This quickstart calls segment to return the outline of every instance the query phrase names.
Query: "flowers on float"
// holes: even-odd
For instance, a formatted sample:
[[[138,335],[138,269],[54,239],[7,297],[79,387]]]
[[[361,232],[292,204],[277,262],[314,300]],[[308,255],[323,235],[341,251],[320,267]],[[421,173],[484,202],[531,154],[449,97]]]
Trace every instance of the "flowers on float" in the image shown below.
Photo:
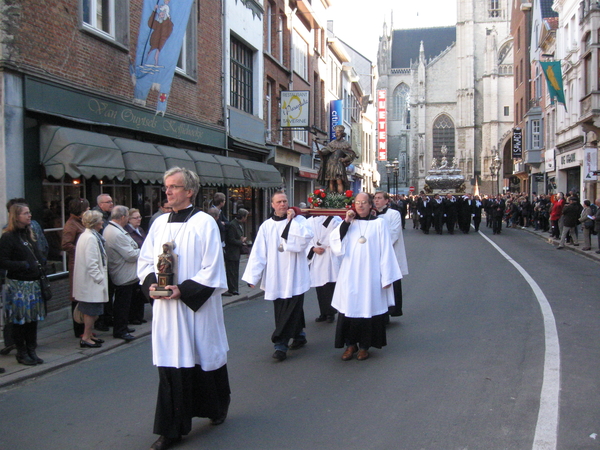
[[[354,199],[354,195],[352,190],[348,190],[343,193],[327,192],[323,189],[317,189],[309,195],[308,202],[314,207],[320,207],[336,209],[346,208],[347,209],[352,206]]]

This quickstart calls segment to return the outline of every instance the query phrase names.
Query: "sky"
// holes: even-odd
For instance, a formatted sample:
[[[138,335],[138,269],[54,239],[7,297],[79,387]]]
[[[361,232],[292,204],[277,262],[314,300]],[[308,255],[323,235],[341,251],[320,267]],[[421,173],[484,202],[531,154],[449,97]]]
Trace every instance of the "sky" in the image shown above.
[[[456,24],[456,2],[451,0],[334,0],[333,5],[327,10],[328,20],[333,20],[333,31],[337,37],[375,63],[379,40],[382,32],[384,20],[386,20],[390,30],[390,17],[393,10],[393,29],[433,27],[452,25]]]

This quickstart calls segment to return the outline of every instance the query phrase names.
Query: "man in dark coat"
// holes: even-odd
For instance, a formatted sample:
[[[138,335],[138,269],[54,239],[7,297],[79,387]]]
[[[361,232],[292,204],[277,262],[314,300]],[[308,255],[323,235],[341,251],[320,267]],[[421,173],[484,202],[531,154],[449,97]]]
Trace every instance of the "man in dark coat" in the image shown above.
[[[444,217],[448,233],[450,234],[454,234],[454,229],[457,221],[458,213],[458,204],[456,198],[451,194],[447,194],[443,200],[444,212]]]
[[[443,230],[444,214],[444,206],[443,201],[438,194],[434,194],[434,198],[431,202],[431,206],[432,218],[433,225],[437,234],[441,235]]]
[[[431,202],[430,198],[423,193],[421,195],[417,202],[417,210],[419,218],[420,227],[424,234],[429,234],[429,230],[431,226],[432,211],[431,208]]]
[[[565,205],[562,211],[563,223],[563,229],[560,242],[557,249],[561,249],[564,248],[567,237],[570,234],[572,240],[573,246],[578,246],[578,236],[575,228],[579,225],[579,219],[582,208],[577,197],[573,196],[569,198],[569,203]]]
[[[247,239],[244,234],[243,224],[247,221],[248,211],[243,208],[239,208],[235,218],[226,226],[225,241],[225,252],[224,254],[228,288],[228,292],[221,294],[225,296],[239,295],[239,268],[241,252],[242,247],[246,244]]]

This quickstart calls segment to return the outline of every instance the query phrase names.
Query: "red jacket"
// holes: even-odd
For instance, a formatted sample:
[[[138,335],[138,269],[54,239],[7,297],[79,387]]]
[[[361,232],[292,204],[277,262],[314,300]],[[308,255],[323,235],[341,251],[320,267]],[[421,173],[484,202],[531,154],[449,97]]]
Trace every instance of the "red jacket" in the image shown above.
[[[550,220],[552,220],[556,221],[560,219],[565,203],[564,197],[563,199],[556,200],[553,204],[552,211],[551,209],[550,216]]]

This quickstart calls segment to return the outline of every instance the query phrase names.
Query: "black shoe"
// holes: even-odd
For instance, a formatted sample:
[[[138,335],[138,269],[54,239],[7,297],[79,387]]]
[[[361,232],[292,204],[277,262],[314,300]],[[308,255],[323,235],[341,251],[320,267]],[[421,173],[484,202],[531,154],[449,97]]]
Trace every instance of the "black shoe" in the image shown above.
[[[231,293],[235,296],[240,295],[240,293],[236,291],[235,291]]]
[[[230,397],[229,397],[222,413],[218,417],[214,418],[211,419],[211,425],[218,425],[222,424],[226,420],[228,412],[228,410],[230,402]]]
[[[135,329],[127,327],[127,333],[132,333],[136,331]]]
[[[323,322],[327,320],[327,316],[323,315],[318,316],[315,320],[315,322]]]
[[[103,339],[92,337],[91,340],[96,343],[101,344],[105,342]]]
[[[307,344],[307,340],[304,338],[300,339],[294,339],[289,347],[290,350],[296,350],[301,348],[305,345]]]
[[[174,444],[180,441],[182,437],[174,438],[169,438],[165,436],[161,436],[151,445],[150,450],[166,450],[172,446]]]
[[[128,333],[123,333],[125,334],[115,335],[113,337],[118,339],[122,339],[128,342],[136,339],[136,337]]]
[[[35,349],[31,350],[29,348],[27,352],[31,359],[35,361],[36,364],[42,364],[44,361],[36,354]]]
[[[277,350],[273,353],[272,357],[280,361],[284,361],[287,357],[287,356],[286,352],[279,350]]]
[[[142,321],[137,319],[133,319],[135,320],[131,320],[130,319],[129,324],[136,325],[141,325],[142,323]]]
[[[17,362],[21,364],[29,366],[33,366],[37,364],[35,360],[30,357],[28,353],[24,350],[22,351],[17,353],[16,358]]]
[[[221,296],[230,297],[234,295],[228,291],[221,294],[223,295]]]
[[[103,323],[96,322],[96,323],[94,326],[95,329],[99,331],[105,331],[103,332],[109,331],[109,327]]]
[[[0,368],[0,374],[5,373],[6,370],[4,368]]]
[[[12,350],[16,349],[16,345],[14,344],[7,346],[0,350],[0,355],[8,355]]]
[[[97,342],[90,343],[86,341],[82,340],[80,340],[80,347],[83,348],[99,348],[102,346],[101,343],[97,343]]]
[[[328,324],[329,323],[333,323],[335,320],[335,315],[328,315],[326,320]]]

